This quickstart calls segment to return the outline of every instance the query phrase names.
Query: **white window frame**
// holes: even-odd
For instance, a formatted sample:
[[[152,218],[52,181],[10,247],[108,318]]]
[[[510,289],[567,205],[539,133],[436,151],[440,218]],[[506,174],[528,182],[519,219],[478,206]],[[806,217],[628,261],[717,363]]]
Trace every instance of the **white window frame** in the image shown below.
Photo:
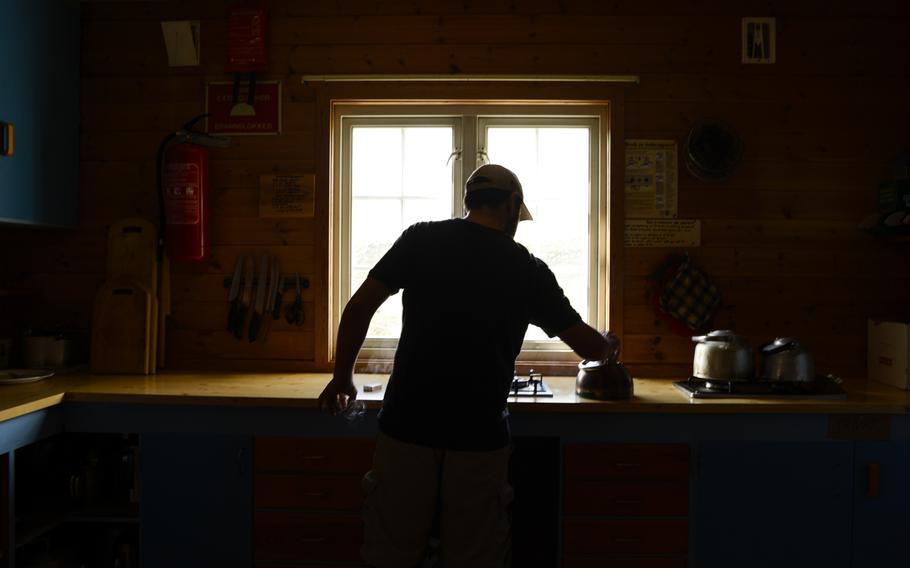
[[[462,183],[483,160],[486,126],[514,126],[537,127],[564,125],[585,125],[590,131],[591,181],[589,220],[589,277],[587,322],[599,329],[605,329],[609,320],[608,267],[609,252],[607,248],[609,179],[606,147],[609,139],[608,109],[606,103],[537,102],[533,103],[467,103],[447,101],[413,103],[405,101],[351,101],[332,104],[332,138],[331,229],[329,300],[330,359],[334,359],[335,340],[342,310],[353,291],[349,289],[351,201],[351,161],[343,159],[351,153],[351,129],[356,126],[381,126],[417,124],[424,126],[442,125],[453,126],[453,157],[457,166],[453,170],[453,217],[463,217]],[[577,360],[577,356],[561,341],[555,339],[543,341],[525,341],[518,362],[548,361],[556,363]],[[367,338],[361,351],[359,361],[389,362],[393,357],[397,339]],[[460,132],[462,147],[458,148]]]

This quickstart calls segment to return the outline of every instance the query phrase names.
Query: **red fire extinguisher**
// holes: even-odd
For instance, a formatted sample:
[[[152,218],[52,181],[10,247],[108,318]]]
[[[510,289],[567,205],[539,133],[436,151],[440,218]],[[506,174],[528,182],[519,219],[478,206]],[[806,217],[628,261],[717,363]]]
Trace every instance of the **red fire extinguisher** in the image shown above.
[[[166,248],[168,258],[175,261],[200,262],[208,256],[210,227],[210,192],[208,174],[208,147],[228,147],[228,139],[212,136],[192,130],[193,125],[207,115],[202,115],[190,121],[178,132],[168,135],[159,147],[158,158],[158,177],[160,218],[159,237],[159,257]]]
[[[168,257],[175,261],[201,261],[207,256],[209,235],[209,204],[208,153],[205,148],[185,143],[170,145],[165,151],[163,177],[166,223],[165,243]]]

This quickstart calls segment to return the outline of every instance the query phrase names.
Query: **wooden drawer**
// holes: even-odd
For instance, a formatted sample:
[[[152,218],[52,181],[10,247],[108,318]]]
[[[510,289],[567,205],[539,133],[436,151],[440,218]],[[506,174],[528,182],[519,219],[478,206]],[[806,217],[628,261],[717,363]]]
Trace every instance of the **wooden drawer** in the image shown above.
[[[625,516],[684,516],[688,515],[689,486],[687,481],[649,482],[588,480],[584,479],[565,479],[563,509],[566,514]]]
[[[255,563],[270,563],[313,561],[341,561],[355,564],[360,561],[360,549],[362,542],[363,525],[359,515],[322,514],[291,511],[254,511],[253,547]]]
[[[372,454],[375,443],[374,439],[350,439],[336,438],[332,439],[292,437],[256,437],[254,445],[254,469],[258,472],[304,472],[364,474],[370,469],[372,462]]]
[[[256,473],[254,481],[254,508],[286,508],[360,511],[363,499],[361,484],[362,475],[357,474],[288,474]]]
[[[684,520],[634,520],[566,519],[563,524],[563,545],[565,555],[596,555],[600,556],[634,554],[648,555],[686,554],[688,547],[688,522]]]
[[[563,568],[686,568],[687,564],[686,559],[680,558],[635,558],[623,557],[619,558],[599,557],[577,557],[565,556],[563,559]]]
[[[680,444],[571,444],[564,447],[565,477],[612,480],[689,480],[689,471],[690,450],[688,445]]]

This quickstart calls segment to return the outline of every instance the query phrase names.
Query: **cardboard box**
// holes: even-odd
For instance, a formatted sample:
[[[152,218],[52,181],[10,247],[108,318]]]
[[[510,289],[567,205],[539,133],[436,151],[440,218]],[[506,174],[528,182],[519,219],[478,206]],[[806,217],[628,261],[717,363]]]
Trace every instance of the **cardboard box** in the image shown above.
[[[910,323],[902,322],[893,322],[868,319],[868,333],[867,370],[869,379],[889,384],[904,389],[910,390],[910,371],[908,371],[908,359],[910,359]]]

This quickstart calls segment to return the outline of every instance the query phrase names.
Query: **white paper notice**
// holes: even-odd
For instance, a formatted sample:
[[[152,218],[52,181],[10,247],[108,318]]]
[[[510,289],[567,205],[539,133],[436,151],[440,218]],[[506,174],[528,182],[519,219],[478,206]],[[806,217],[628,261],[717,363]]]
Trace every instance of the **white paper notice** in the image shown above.
[[[260,176],[260,199],[259,216],[263,218],[298,217],[314,217],[315,174],[288,174],[280,175],[268,174]]]
[[[677,214],[677,146],[675,140],[626,140],[625,179],[625,218],[675,218]]]
[[[626,247],[665,247],[700,246],[700,220],[658,219],[633,219],[625,221],[624,241]]]

